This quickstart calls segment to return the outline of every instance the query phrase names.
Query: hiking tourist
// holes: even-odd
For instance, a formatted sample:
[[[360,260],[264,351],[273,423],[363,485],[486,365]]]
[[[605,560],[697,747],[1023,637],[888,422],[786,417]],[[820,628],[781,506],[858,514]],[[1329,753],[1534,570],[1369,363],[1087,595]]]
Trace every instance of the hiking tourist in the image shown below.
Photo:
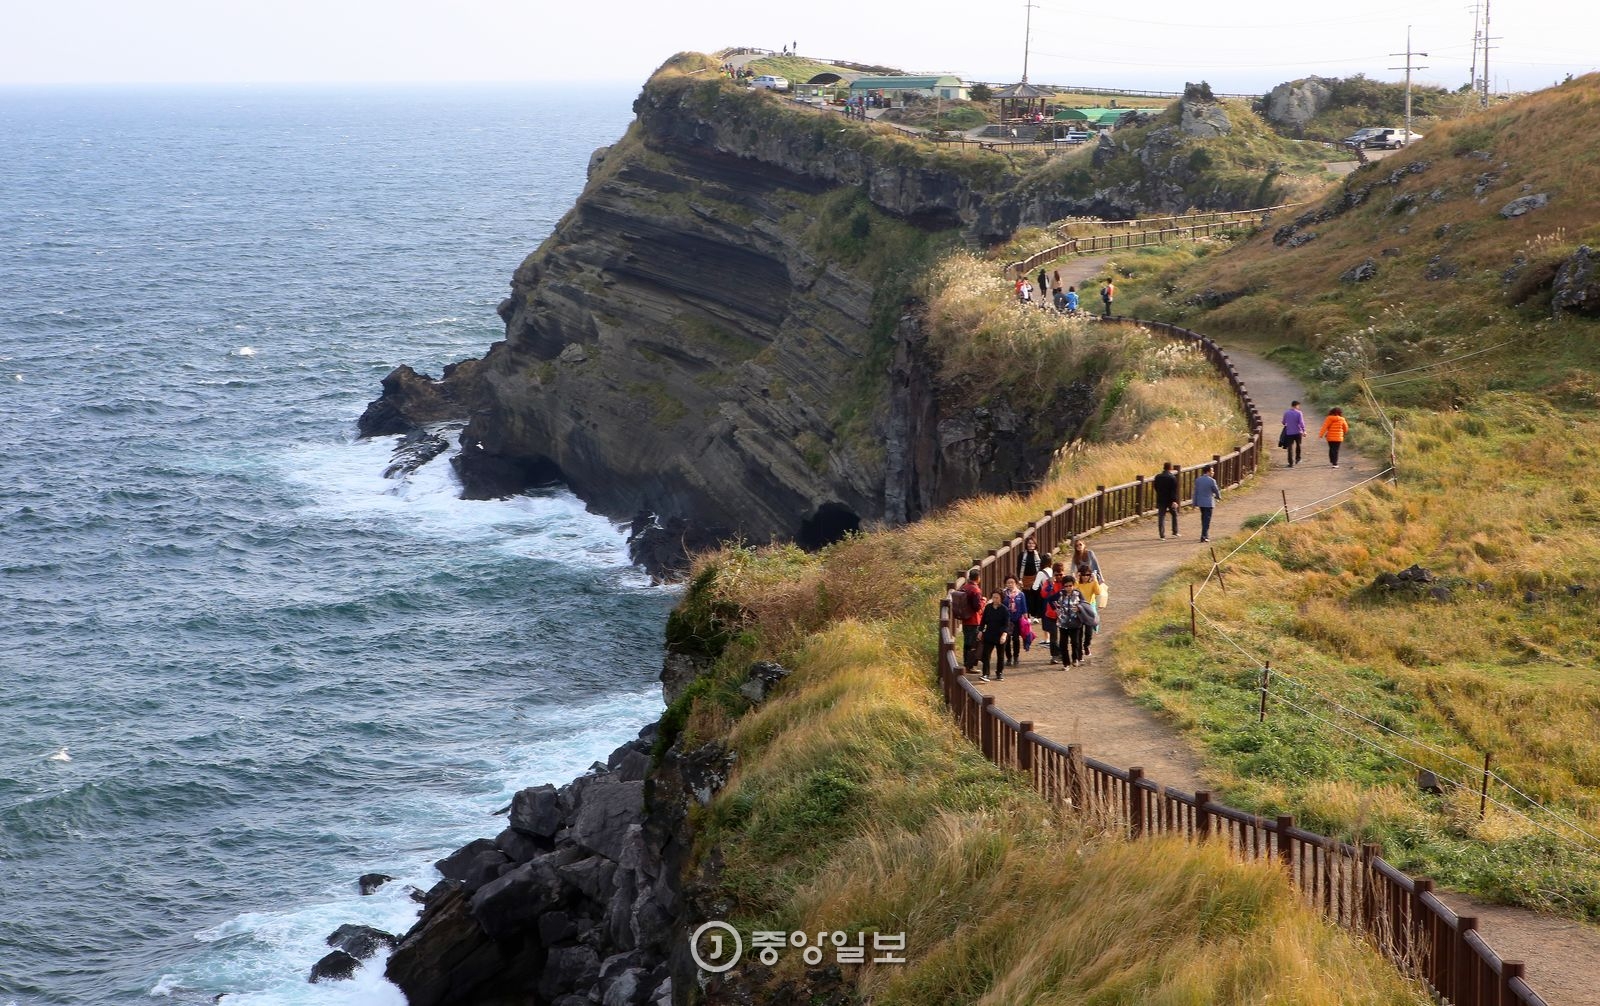
[[[1077,666],[1087,659],[1089,634],[1099,621],[1097,613],[1084,595],[1074,586],[1070,586],[1058,601],[1058,633],[1060,637],[1061,660],[1064,666]]]
[[[1220,487],[1212,475],[1213,465],[1205,465],[1195,483],[1192,504],[1199,509],[1201,522],[1200,542],[1208,542],[1213,508],[1223,498]]]
[[[1104,316],[1107,318],[1111,317],[1112,308],[1116,293],[1115,285],[1112,278],[1108,277],[1100,292],[1104,307]]]
[[[1330,411],[1319,432],[1319,438],[1327,440],[1331,467],[1339,468],[1338,460],[1341,446],[1349,428],[1349,424],[1343,417],[1341,408],[1335,406]]]
[[[1057,663],[1060,655],[1057,627],[1057,612],[1054,603],[1070,585],[1067,579],[1065,563],[1057,562],[1050,572],[1050,578],[1040,587],[1040,593],[1044,606],[1044,615],[1043,622],[1049,644],[1051,665]]]
[[[1097,584],[1103,581],[1103,575],[1095,553],[1089,549],[1085,540],[1081,538],[1075,538],[1072,542],[1072,548],[1069,560],[1071,570],[1086,564],[1090,567]]]
[[[1007,612],[1009,624],[1008,631],[1009,636],[1005,649],[1006,654],[1014,665],[1019,661],[1022,643],[1022,623],[1029,621],[1028,599],[1020,588],[1017,577],[1007,577],[1004,591],[1001,595],[1001,601]]]
[[[1301,403],[1297,400],[1291,402],[1291,406],[1283,415],[1283,431],[1281,437],[1281,445],[1286,450],[1288,467],[1292,467],[1300,461],[1302,444],[1306,429],[1305,417],[1299,407]]]
[[[1065,295],[1066,311],[1069,315],[1074,315],[1078,313],[1080,300],[1079,296],[1075,289],[1075,286],[1069,286]]]
[[[1166,518],[1170,515],[1173,537],[1178,537],[1179,485],[1177,476],[1172,462],[1164,462],[1162,472],[1156,475],[1153,480],[1157,512],[1159,538],[1166,539]]]
[[[1047,292],[1051,289],[1049,283],[1049,278],[1045,269],[1041,268],[1038,274],[1038,288],[1041,302],[1045,302]]]
[[[1023,551],[1019,559],[1017,571],[1017,580],[1023,585],[1028,605],[1028,613],[1036,618],[1043,616],[1043,604],[1039,597],[1040,574],[1050,568],[1050,556],[1039,551],[1036,537],[1031,535],[1025,539]]]
[[[969,673],[976,666],[978,655],[979,628],[982,622],[985,602],[978,580],[981,570],[974,566],[969,572],[966,581],[953,600],[954,608],[952,614],[962,623],[963,639],[963,667]]]
[[[995,680],[1002,680],[1006,657],[1006,646],[1010,632],[1009,615],[1003,603],[1001,591],[993,591],[980,619],[981,637],[981,680],[990,680],[991,655],[997,657]]]
[[[1098,613],[1100,606],[1098,599],[1104,586],[1088,564],[1084,563],[1078,567],[1074,587],[1083,596],[1087,605],[1095,611],[1096,617],[1092,626],[1083,635],[1081,643],[1081,660],[1088,661],[1094,632],[1098,630]]]

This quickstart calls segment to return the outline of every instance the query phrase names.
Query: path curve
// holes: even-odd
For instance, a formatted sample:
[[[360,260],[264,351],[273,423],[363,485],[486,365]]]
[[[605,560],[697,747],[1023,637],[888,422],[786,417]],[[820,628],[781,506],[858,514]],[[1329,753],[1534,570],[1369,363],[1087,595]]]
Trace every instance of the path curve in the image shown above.
[[[1125,613],[1150,605],[1156,590],[1184,564],[1210,547],[1199,544],[1198,514],[1187,508],[1180,516],[1180,538],[1159,539],[1154,521],[1143,519],[1094,535],[1090,540],[1111,589],[1110,602],[1089,663],[1070,669],[1050,665],[1044,636],[1002,680],[982,686],[1012,718],[1034,721],[1036,732],[1061,743],[1081,743],[1086,754],[1118,767],[1141,766],[1152,781],[1192,792],[1209,788],[1199,753],[1167,721],[1134,702],[1110,672],[1110,659]],[[1304,385],[1279,366],[1247,350],[1225,348],[1267,426],[1267,463],[1245,489],[1227,491],[1214,513],[1212,537],[1221,557],[1226,540],[1237,533],[1246,518],[1278,509],[1285,495],[1293,508],[1349,488],[1387,468],[1345,447],[1337,470],[1329,464],[1325,443],[1308,434],[1302,463],[1291,469],[1284,464],[1284,452],[1275,448],[1279,417],[1293,399],[1306,400]],[[1439,892],[1441,899],[1459,914],[1479,916],[1484,938],[1506,959],[1525,961],[1529,982],[1554,1006],[1600,1006],[1600,927],[1515,907],[1491,905],[1455,892]],[[1070,260],[1080,290],[1093,286],[1104,273],[1109,256]],[[1308,412],[1308,425],[1319,424]],[[1213,798],[1226,803],[1225,793]]]

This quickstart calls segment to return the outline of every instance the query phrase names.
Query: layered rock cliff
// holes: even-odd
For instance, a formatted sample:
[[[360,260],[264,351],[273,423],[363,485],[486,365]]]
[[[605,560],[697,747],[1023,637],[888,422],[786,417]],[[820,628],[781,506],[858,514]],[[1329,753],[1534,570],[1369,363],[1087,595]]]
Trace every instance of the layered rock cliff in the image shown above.
[[[735,536],[755,542],[790,538],[815,547],[869,522],[899,523],[975,491],[1011,491],[1036,479],[1058,440],[1034,452],[1021,433],[1070,436],[1074,417],[999,410],[979,415],[947,406],[919,336],[910,285],[929,258],[948,245],[998,241],[1022,224],[1092,213],[1121,216],[1140,208],[1024,173],[1006,155],[934,147],[716,79],[698,56],[681,56],[653,76],[635,103],[636,120],[620,143],[594,153],[586,190],[549,239],[514,272],[511,294],[500,306],[507,338],[439,383],[399,369],[363,421],[364,433],[390,432],[456,412],[468,422],[456,464],[469,495],[500,496],[542,481],[563,480],[596,511],[635,522],[637,559],[659,570],[693,549]]]

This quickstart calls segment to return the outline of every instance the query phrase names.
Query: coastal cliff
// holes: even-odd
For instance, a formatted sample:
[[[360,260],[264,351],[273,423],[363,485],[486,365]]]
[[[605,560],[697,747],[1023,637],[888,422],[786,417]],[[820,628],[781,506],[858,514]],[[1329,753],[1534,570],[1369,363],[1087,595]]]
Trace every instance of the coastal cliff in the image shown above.
[[[360,424],[364,435],[400,432],[444,418],[468,420],[455,464],[467,495],[487,499],[562,480],[595,511],[633,522],[633,557],[656,572],[679,567],[686,554],[730,539],[821,546],[863,526],[904,524],[945,503],[981,492],[1009,492],[1036,484],[1052,452],[1090,417],[1092,374],[1063,401],[992,403],[976,410],[927,352],[917,295],[928,264],[953,247],[992,245],[1024,226],[1075,215],[1128,216],[1142,208],[1123,188],[1079,184],[1089,161],[934,145],[722,80],[706,57],[686,53],[671,60],[647,82],[634,106],[637,118],[621,141],[592,155],[586,189],[549,238],[518,267],[500,311],[507,333],[481,360],[458,364],[439,382],[399,367]],[[1094,164],[1136,160],[1134,153],[1100,152]]]

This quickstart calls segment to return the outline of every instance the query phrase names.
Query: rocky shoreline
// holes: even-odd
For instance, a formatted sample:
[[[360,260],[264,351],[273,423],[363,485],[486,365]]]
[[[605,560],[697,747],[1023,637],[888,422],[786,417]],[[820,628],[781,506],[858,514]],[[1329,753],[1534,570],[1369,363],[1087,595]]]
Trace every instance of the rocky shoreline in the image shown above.
[[[525,787],[499,812],[507,815],[506,827],[493,837],[474,840],[435,863],[443,879],[418,898],[424,906],[413,928],[399,937],[362,927],[343,926],[328,938],[334,950],[312,967],[311,982],[345,979],[386,945],[394,948],[384,972],[412,1005],[533,1003],[548,1006],[665,1006],[675,1001],[673,989],[699,977],[686,949],[693,897],[682,877],[692,843],[688,822],[691,807],[706,805],[726,782],[734,759],[718,741],[685,750],[657,721],[568,784]],[[662,687],[670,703],[698,670],[669,657]],[[751,676],[758,702],[786,671],[762,664]],[[362,877],[364,893],[380,876]]]

